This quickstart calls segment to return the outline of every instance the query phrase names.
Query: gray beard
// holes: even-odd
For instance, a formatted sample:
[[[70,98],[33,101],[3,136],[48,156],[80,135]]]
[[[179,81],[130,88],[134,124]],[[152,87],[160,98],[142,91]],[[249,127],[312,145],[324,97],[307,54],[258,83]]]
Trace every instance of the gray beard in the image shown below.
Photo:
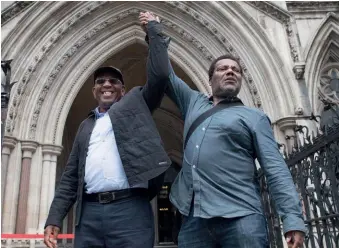
[[[237,96],[239,92],[236,92],[236,90],[223,90],[219,88],[218,91],[214,92],[213,95],[214,96],[218,97],[219,98],[226,98],[233,97]]]

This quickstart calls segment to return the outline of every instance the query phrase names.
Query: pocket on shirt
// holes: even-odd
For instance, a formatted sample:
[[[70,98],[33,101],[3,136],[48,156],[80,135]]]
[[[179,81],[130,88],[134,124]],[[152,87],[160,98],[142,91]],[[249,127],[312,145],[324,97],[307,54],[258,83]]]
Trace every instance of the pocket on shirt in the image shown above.
[[[224,115],[219,115],[213,116],[212,124],[210,125],[218,125],[222,132],[225,132],[230,135],[238,135],[243,133],[244,132],[245,124],[240,118],[241,117],[233,117],[229,116],[222,114]]]

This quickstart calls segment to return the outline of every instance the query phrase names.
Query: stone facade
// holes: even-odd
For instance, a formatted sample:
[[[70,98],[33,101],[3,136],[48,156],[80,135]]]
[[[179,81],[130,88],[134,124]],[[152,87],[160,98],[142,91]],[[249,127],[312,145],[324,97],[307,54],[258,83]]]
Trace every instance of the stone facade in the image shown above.
[[[146,80],[145,65],[147,50],[144,40],[144,34],[138,24],[139,11],[149,10],[160,16],[164,25],[166,34],[172,37],[169,53],[176,71],[190,86],[206,94],[210,94],[207,71],[212,60],[224,53],[231,53],[239,57],[244,70],[243,88],[240,95],[246,105],[262,109],[270,118],[278,142],[290,149],[297,138],[294,129],[297,124],[307,125],[312,131],[318,127],[308,118],[312,115],[321,115],[324,105],[319,97],[328,99],[339,105],[339,96],[330,90],[328,80],[335,71],[339,77],[339,2],[109,2],[14,2],[2,8],[1,23],[2,60],[12,59],[12,80],[17,82],[12,91],[7,116],[4,140],[2,146],[2,186],[1,190],[2,216],[2,233],[43,233],[43,227],[54,192],[70,150],[77,126],[95,104],[91,99],[90,93],[94,70],[104,64],[114,64],[122,69],[128,89],[136,85],[141,85]],[[167,149],[173,160],[180,164],[182,153],[182,133],[183,125],[179,111],[168,99],[164,99],[161,108],[153,114]],[[65,233],[72,231],[72,216],[65,220]],[[3,245],[14,247],[18,240],[2,240]]]

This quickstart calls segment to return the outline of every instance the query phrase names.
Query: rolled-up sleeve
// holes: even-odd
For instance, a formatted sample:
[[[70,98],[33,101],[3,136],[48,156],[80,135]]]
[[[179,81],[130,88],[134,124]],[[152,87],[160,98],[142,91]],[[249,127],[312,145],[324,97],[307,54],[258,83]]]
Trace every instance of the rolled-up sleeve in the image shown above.
[[[258,121],[253,130],[254,146],[257,158],[263,170],[266,177],[271,196],[275,204],[276,209],[282,220],[283,224],[283,230],[285,234],[290,231],[299,231],[306,232],[302,211],[301,203],[289,170],[279,150],[277,143],[274,138],[273,132],[269,120],[267,116],[262,116]]]

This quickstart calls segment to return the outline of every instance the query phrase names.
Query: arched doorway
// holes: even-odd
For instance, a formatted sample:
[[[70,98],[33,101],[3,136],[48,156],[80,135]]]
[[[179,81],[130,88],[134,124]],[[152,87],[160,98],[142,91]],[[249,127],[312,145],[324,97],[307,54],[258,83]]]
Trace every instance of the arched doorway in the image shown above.
[[[165,96],[159,109],[154,112],[153,116],[165,146],[165,147],[173,161],[173,166],[167,171],[163,188],[159,195],[152,200],[153,211],[155,216],[156,244],[169,244],[176,242],[176,235],[178,231],[178,214],[175,208],[173,208],[169,201],[169,194],[170,188],[175,178],[181,167],[182,137],[183,124],[180,112],[171,100]],[[63,150],[57,162],[56,183],[57,187],[71,150],[74,139],[79,125],[87,116],[89,112],[97,106],[92,94],[93,78],[92,74],[82,86],[74,100],[67,117],[63,134],[62,141]],[[123,73],[127,91],[134,87],[143,85],[146,81],[146,70],[147,48],[146,44],[134,43],[123,49],[106,60],[102,65],[113,65],[121,69]],[[73,233],[74,229],[74,215],[72,210],[63,222],[62,233]],[[197,89],[193,82],[181,68],[174,63],[172,63],[177,75],[183,79],[192,89]]]
[[[2,42],[3,57],[13,58],[13,80],[18,82],[13,88],[6,124],[3,158],[3,166],[6,172],[2,219],[2,229],[4,233],[42,233],[48,210],[54,194],[56,174],[56,168],[62,170],[61,165],[67,156],[77,126],[95,104],[91,102],[92,96],[80,93],[83,91],[88,93],[92,84],[91,75],[96,68],[112,60],[127,74],[129,68],[134,79],[127,85],[129,90],[133,85],[142,85],[142,81],[134,71],[145,71],[136,63],[135,55],[140,51],[146,52],[144,45],[144,34],[138,23],[138,11],[149,10],[160,16],[164,25],[164,33],[172,38],[169,48],[169,55],[180,68],[175,67],[176,72],[194,89],[192,82],[200,92],[209,93],[210,89],[206,72],[212,59],[224,53],[230,52],[240,57],[244,65],[244,76],[243,90],[240,95],[246,105],[261,107],[270,117],[273,123],[281,117],[291,115],[298,103],[292,83],[287,83],[293,72],[282,66],[283,61],[259,25],[246,10],[247,3],[223,2],[104,2],[40,2],[34,3]],[[165,98],[161,108],[153,114],[169,153],[180,156],[181,138],[179,113],[171,111],[171,103]],[[167,140],[172,140],[177,148],[171,149]],[[225,26],[232,19],[232,25],[225,29]],[[183,71],[193,80],[185,78]],[[79,101],[82,95],[86,101]],[[132,52],[127,56],[127,50]]]

